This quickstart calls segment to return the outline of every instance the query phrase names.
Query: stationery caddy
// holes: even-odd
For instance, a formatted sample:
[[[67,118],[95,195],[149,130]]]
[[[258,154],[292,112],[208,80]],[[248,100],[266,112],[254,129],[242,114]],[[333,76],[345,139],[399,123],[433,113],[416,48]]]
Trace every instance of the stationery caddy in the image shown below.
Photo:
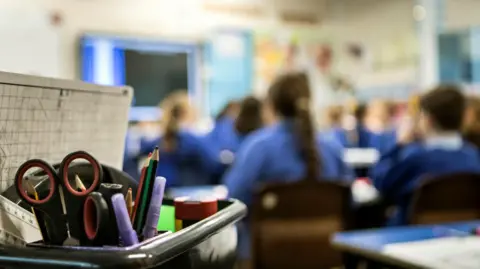
[[[25,247],[0,246],[0,268],[100,268],[113,268],[117,269],[126,268],[156,268],[195,269],[199,268],[220,269],[232,269],[236,260],[235,254],[237,237],[235,223],[241,219],[246,213],[246,206],[237,200],[218,201],[219,211],[214,215],[195,224],[174,233],[161,234],[151,239],[130,247],[68,247],[46,246],[39,243],[30,244]],[[173,200],[165,199],[164,204],[173,204]]]
[[[119,246],[79,246],[45,245],[42,241],[30,243],[23,247],[6,245],[0,245],[0,268],[4,269],[17,268],[113,268],[117,269],[124,268],[160,268],[191,269],[203,268],[216,269],[232,269],[236,261],[237,232],[234,224],[246,215],[246,206],[238,200],[218,200],[218,212],[208,218],[201,220],[178,231],[159,231],[157,236],[127,247]],[[118,184],[135,189],[135,183],[125,174],[113,168],[102,165],[106,182]],[[17,193],[11,188],[2,194],[9,199],[27,209],[27,205],[21,203]],[[84,179],[88,180],[89,176],[80,170],[74,168],[72,172],[77,173]],[[167,198],[163,198],[163,205],[174,206],[174,200]],[[43,185],[35,187],[41,191]]]

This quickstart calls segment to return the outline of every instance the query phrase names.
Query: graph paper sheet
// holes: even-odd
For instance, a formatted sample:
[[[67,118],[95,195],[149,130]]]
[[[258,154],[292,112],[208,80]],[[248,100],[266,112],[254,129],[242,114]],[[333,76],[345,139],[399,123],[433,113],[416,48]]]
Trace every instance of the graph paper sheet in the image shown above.
[[[423,267],[438,269],[476,269],[480,268],[480,238],[477,236],[473,236],[469,237],[453,237],[439,238],[407,243],[400,243],[390,244],[385,247],[383,252],[388,255],[416,264]]]
[[[128,121],[128,113],[133,91],[128,87],[112,87],[89,84],[83,82],[39,77],[0,72],[0,193],[12,185],[14,176],[18,168],[24,161],[34,158],[39,158],[52,163],[59,163],[68,153],[78,150],[84,150],[90,153],[102,163],[118,168],[122,167],[124,145]]]
[[[127,87],[110,87],[94,85],[80,82],[30,76],[0,72],[0,194],[13,184],[13,178],[18,168],[24,161],[35,158],[42,159],[53,164],[58,163],[69,153],[78,150],[84,150],[92,154],[100,162],[114,167],[121,168],[128,121],[128,112],[132,96],[132,89]],[[41,237],[33,214],[21,208],[4,197],[0,196],[0,244],[13,244],[18,245],[39,240]]]

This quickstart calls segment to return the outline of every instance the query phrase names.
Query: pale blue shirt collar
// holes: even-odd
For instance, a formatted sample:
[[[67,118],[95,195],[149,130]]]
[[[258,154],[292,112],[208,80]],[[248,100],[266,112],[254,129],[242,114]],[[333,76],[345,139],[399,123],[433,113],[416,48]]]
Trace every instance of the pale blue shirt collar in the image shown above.
[[[460,149],[463,145],[463,141],[461,135],[457,133],[451,133],[447,134],[441,134],[430,137],[425,140],[424,144],[425,144],[427,148],[432,149],[456,150]]]

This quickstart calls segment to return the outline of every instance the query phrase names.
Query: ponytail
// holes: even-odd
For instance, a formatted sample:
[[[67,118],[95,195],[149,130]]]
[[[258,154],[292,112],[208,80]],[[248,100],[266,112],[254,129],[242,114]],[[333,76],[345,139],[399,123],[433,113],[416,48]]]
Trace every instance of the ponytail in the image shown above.
[[[306,180],[315,180],[319,178],[321,173],[320,168],[321,167],[320,160],[317,150],[315,130],[313,122],[309,108],[309,100],[306,98],[299,98],[296,102],[296,111],[294,119],[294,128],[296,133],[298,146],[299,146],[300,153],[305,163],[306,167]]]
[[[278,78],[271,87],[269,91],[269,96],[277,113],[286,119],[293,119],[294,134],[296,137],[300,155],[305,163],[306,171],[306,180],[317,180],[321,174],[321,162],[320,157],[317,151],[316,137],[316,133],[310,111],[310,90],[307,76],[301,72],[295,74],[287,74]]]
[[[178,133],[180,129],[184,116],[188,113],[190,106],[188,95],[186,91],[180,90],[174,92],[167,97],[160,105],[163,112],[162,120],[161,121],[161,125],[163,132],[163,137],[160,146],[167,151],[173,151],[177,147],[178,139]]]
[[[163,148],[169,151],[171,151],[175,149],[177,145],[177,134],[180,128],[180,118],[182,110],[180,105],[176,104],[174,105],[173,105],[166,120],[166,123],[164,131],[163,140]]]

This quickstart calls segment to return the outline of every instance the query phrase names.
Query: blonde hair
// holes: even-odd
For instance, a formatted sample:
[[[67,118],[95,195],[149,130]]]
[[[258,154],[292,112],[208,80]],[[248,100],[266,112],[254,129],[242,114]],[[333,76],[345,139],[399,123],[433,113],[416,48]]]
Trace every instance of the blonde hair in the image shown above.
[[[467,108],[465,112],[465,113],[469,113],[470,111],[473,113],[474,121],[469,123],[465,121],[463,128],[465,131],[470,132],[480,133],[480,98],[472,96],[469,96],[467,100]]]
[[[163,146],[165,149],[172,150],[176,147],[176,142],[177,134],[180,128],[180,121],[190,108],[190,100],[187,91],[181,90],[174,92],[162,101],[159,105],[162,111],[162,115],[160,123],[163,134]]]
[[[420,96],[418,95],[412,95],[409,99],[407,105],[407,113],[412,116],[413,116],[417,115],[420,111]]]
[[[381,131],[388,127],[389,123],[391,119],[392,115],[391,103],[389,101],[382,99],[373,99],[368,105],[366,109],[366,114],[365,118],[366,124],[371,130],[377,131]]]
[[[327,121],[330,127],[338,126],[341,125],[343,113],[344,110],[342,106],[338,105],[340,106],[332,106],[327,109]]]

